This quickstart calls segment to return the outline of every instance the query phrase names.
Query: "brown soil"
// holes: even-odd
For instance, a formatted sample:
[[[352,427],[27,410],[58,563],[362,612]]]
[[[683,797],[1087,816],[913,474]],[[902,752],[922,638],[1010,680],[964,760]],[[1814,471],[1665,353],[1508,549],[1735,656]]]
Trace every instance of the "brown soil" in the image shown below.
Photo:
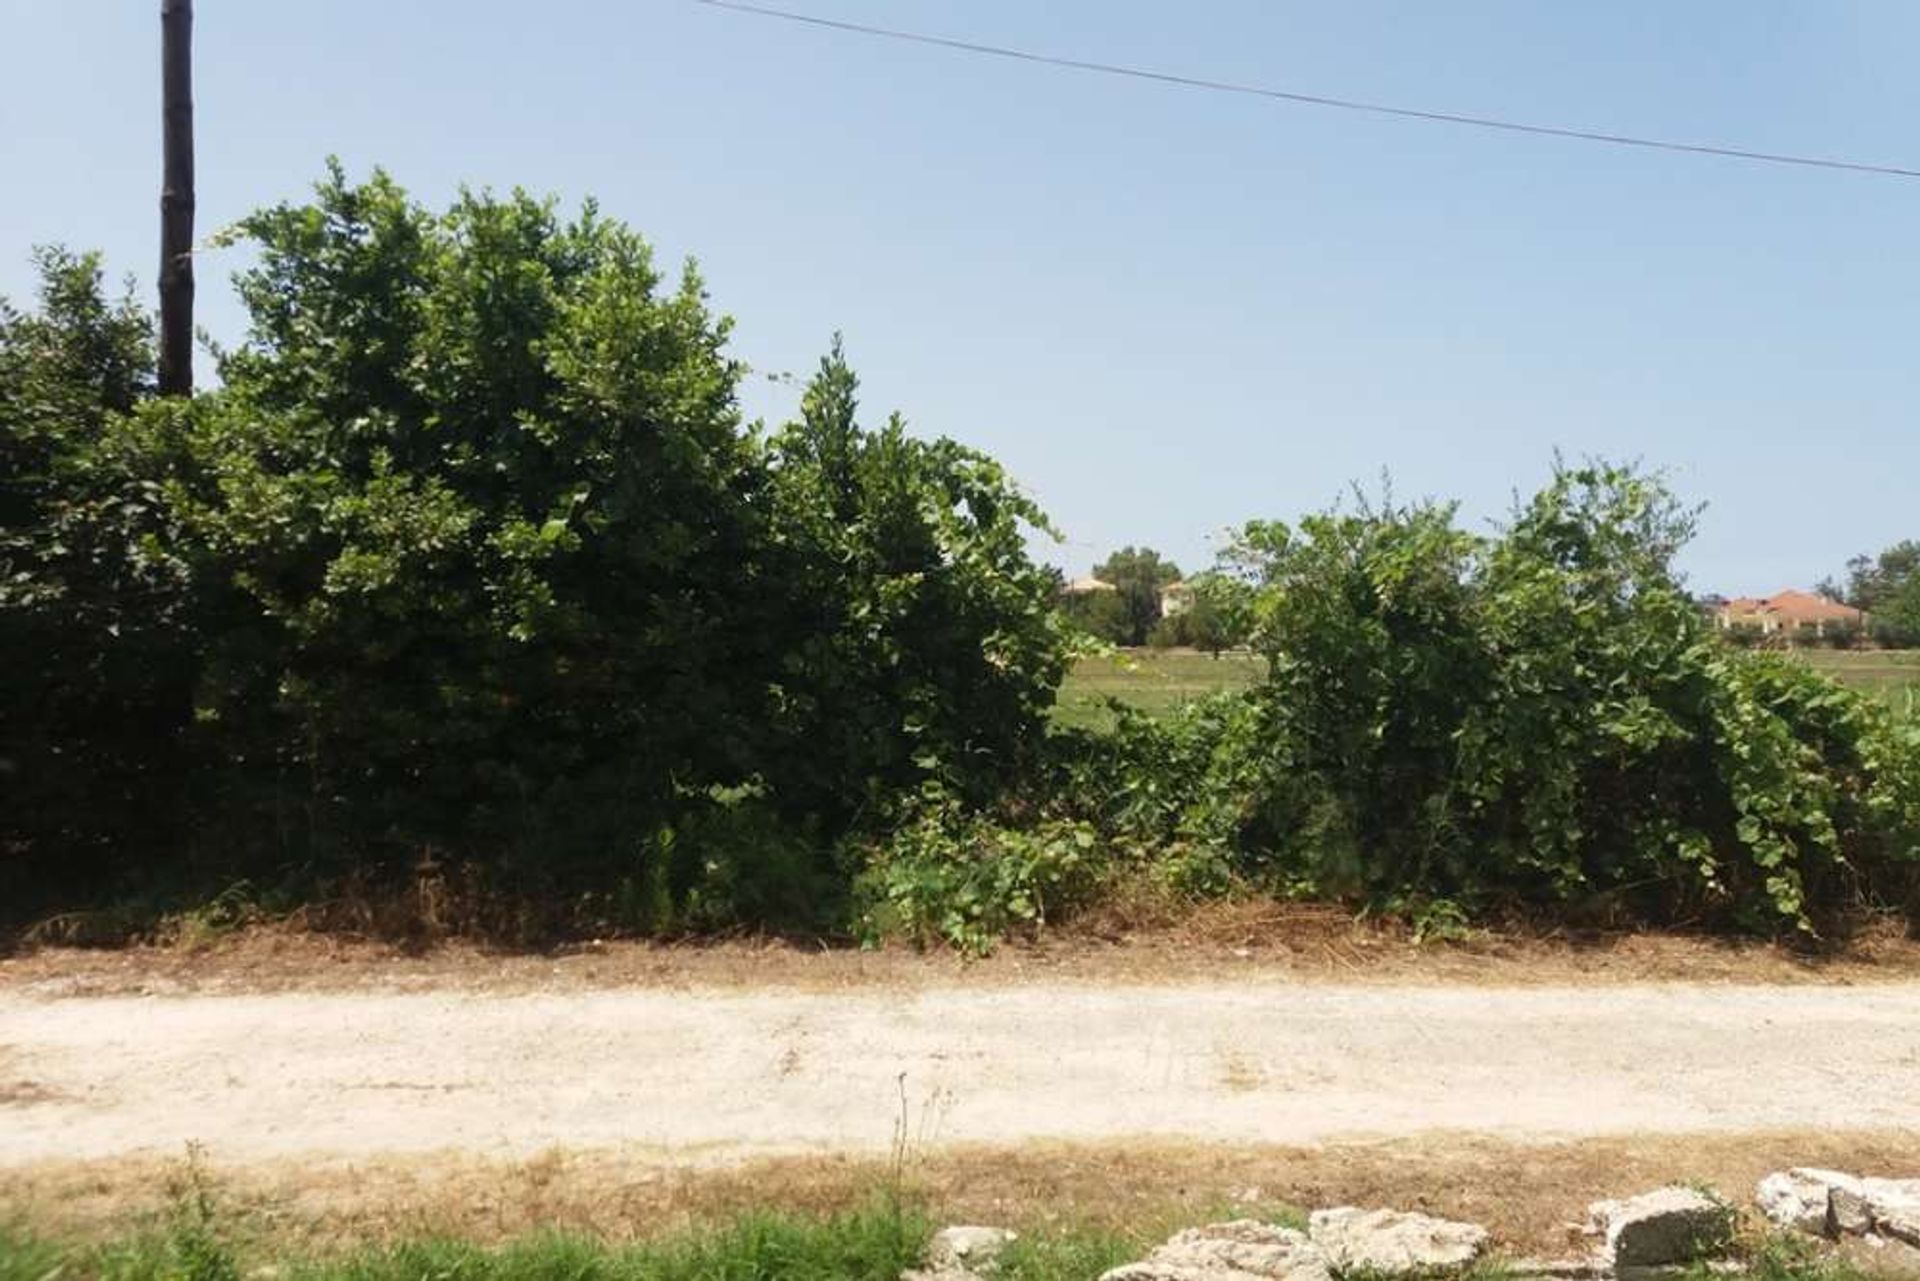
[[[253,928],[197,947],[41,948],[0,959],[0,989],[46,996],[447,990],[523,993],[620,988],[786,988],[821,991],[865,987],[917,989],[1027,983],[1208,984],[1253,980],[1395,985],[1553,986],[1664,982],[1788,985],[1848,985],[1920,980],[1920,944],[1890,923],[1863,931],[1842,948],[1820,954],[1772,943],[1671,933],[1483,931],[1461,941],[1417,944],[1395,924],[1358,922],[1339,911],[1269,903],[1214,904],[1139,924],[1116,914],[1012,944],[979,961],[897,947],[868,951],[753,939],[701,944],[590,942],[542,952],[499,950],[456,939],[418,948],[280,926]]]

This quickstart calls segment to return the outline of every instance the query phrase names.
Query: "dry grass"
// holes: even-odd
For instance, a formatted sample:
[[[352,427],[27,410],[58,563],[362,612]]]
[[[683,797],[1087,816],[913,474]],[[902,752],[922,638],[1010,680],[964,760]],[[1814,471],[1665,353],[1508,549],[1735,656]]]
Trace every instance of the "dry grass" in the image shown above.
[[[433,1235],[492,1243],[548,1227],[579,1230],[610,1240],[648,1239],[763,1208],[822,1214],[855,1208],[897,1179],[936,1221],[1000,1223],[1034,1230],[1079,1227],[1118,1229],[1205,1219],[1235,1205],[1392,1205],[1486,1223],[1507,1254],[1561,1253],[1578,1245],[1575,1226],[1591,1201],[1676,1181],[1706,1182],[1744,1203],[1761,1174],[1795,1163],[1890,1174],[1915,1174],[1920,1134],[1819,1132],[1734,1136],[1648,1136],[1551,1144],[1520,1144],[1456,1135],[1306,1148],[1184,1144],[1042,1145],[943,1152],[913,1158],[898,1173],[887,1161],[834,1157],[788,1158],[723,1169],[671,1166],[614,1152],[553,1152],[531,1160],[506,1162],[461,1155],[363,1162],[313,1160],[238,1168],[207,1166],[222,1204],[256,1239],[299,1252]],[[156,1206],[181,1162],[146,1159],[0,1169],[0,1203],[37,1229],[62,1236],[103,1237]]]
[[[1135,900],[1089,911],[1068,927],[1005,946],[984,961],[894,947],[875,951],[811,947],[775,940],[738,940],[706,944],[591,942],[543,952],[506,952],[454,939],[423,948],[312,931],[288,924],[253,927],[188,946],[136,946],[107,950],[43,947],[0,960],[0,989],[46,996],[309,991],[428,991],[546,992],[619,987],[844,989],[866,987],[917,988],[1051,982],[1182,984],[1261,979],[1312,983],[1525,986],[1660,982],[1843,985],[1920,979],[1920,945],[1890,921],[1862,930],[1842,948],[1820,956],[1760,941],[1648,932],[1481,931],[1459,941],[1417,944],[1399,923],[1358,921],[1336,909],[1258,901],[1178,906]]]

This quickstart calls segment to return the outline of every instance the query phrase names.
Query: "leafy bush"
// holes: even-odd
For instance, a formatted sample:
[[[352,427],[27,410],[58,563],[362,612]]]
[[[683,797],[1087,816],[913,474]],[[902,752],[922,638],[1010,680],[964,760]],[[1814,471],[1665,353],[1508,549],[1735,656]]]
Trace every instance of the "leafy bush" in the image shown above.
[[[1093,570],[1093,577],[1114,587],[1114,592],[1100,592],[1092,595],[1116,599],[1120,606],[1117,633],[1104,637],[1126,646],[1140,646],[1148,643],[1150,634],[1162,616],[1162,592],[1182,578],[1178,567],[1151,548],[1127,546],[1113,553]],[[1107,613],[1107,606],[1096,606],[1104,617]]]
[[[1823,642],[1830,648],[1837,650],[1850,650],[1860,648],[1867,640],[1867,628],[1860,623],[1843,620],[1827,624],[1824,630]]]
[[[585,881],[664,926],[788,920],[845,896],[846,872],[833,853],[842,835],[928,780],[985,803],[1038,753],[1067,638],[1023,535],[1046,520],[992,460],[953,443],[855,423],[854,378],[835,344],[793,424],[769,435],[740,422],[737,363],[692,266],[666,284],[641,238],[589,206],[570,220],[532,196],[465,193],[441,215],[424,210],[383,174],[352,184],[336,165],[311,200],[256,212],[227,234],[259,254],[237,283],[252,322],[246,342],[221,359],[221,388],[185,402],[149,400],[150,321],[130,303],[106,303],[93,261],[48,255],[40,316],[0,315],[0,403],[5,449],[0,638],[15,669],[47,676],[9,685],[3,760],[35,800],[31,818],[8,816],[8,863],[59,882],[80,846],[98,850],[85,883],[96,892],[109,873],[304,876],[316,868],[409,868],[422,857],[486,865],[495,884],[546,894]]]
[[[0,900],[12,913],[140,881],[143,902],[172,882],[200,885],[193,933],[225,930],[290,887],[380,874],[561,904],[549,916],[658,933],[754,926],[895,932],[978,951],[1007,930],[1039,925],[1140,868],[1193,895],[1247,888],[1398,907],[1438,936],[1501,908],[1763,929],[1821,929],[1861,904],[1920,900],[1920,726],[1781,659],[1719,642],[1671,569],[1693,520],[1654,479],[1605,465],[1563,470],[1493,538],[1461,531],[1450,506],[1385,502],[1284,524],[1253,523],[1158,637],[1216,648],[1248,637],[1269,666],[1263,684],[1154,722],[1120,710],[1111,734],[1046,733],[1074,629],[1024,539],[1047,522],[995,462],[958,444],[859,424],[856,379],[835,340],[791,423],[769,433],[739,420],[739,364],[691,266],[668,285],[639,236],[588,207],[572,220],[527,195],[466,194],[435,215],[381,174],[355,185],[336,167],[311,201],[257,212],[232,231],[259,251],[238,283],[252,329],[221,362],[221,387],[187,401],[152,398],[150,320],[130,301],[109,299],[96,260],[43,251],[38,311],[0,310],[0,655],[20,677],[0,692]],[[1124,589],[1085,598],[1139,640],[1177,570],[1150,551],[1123,550],[1100,570]],[[1903,550],[1869,576],[1895,624],[1915,581]]]
[[[0,302],[0,661],[10,676],[0,687],[0,777],[8,802],[0,811],[0,903],[23,892],[22,848],[58,848],[64,873],[81,880],[97,875],[121,852],[163,849],[179,830],[175,801],[187,769],[181,737],[192,689],[192,652],[183,569],[158,547],[169,526],[152,481],[132,466],[111,427],[152,395],[152,326],[130,297],[108,298],[97,259],[43,249],[35,255],[42,287],[37,312],[24,314]]]
[[[889,805],[895,796],[933,780],[975,804],[988,802],[1032,766],[1065,665],[1069,631],[1052,606],[1053,580],[1026,555],[1025,530],[1051,532],[1045,516],[992,459],[949,441],[917,441],[896,415],[877,433],[857,426],[857,383],[836,342],[804,397],[801,417],[772,440],[770,567],[763,580],[780,592],[781,612],[766,622],[780,651],[769,715],[776,741],[763,773],[783,802],[840,816]]]
[[[1045,819],[1014,826],[977,813],[968,813],[946,798],[937,798],[881,841],[861,852],[865,867],[856,884],[863,938],[904,937],[924,943],[940,941],[964,952],[983,953],[1011,929],[1042,926],[1074,905],[1097,884],[1100,860],[1098,835],[1090,823],[1064,819]]]
[[[1095,590],[1073,593],[1062,592],[1059,598],[1059,609],[1067,624],[1080,634],[1096,642],[1114,645],[1129,644],[1131,620],[1127,601],[1116,591]]]
[[[1717,645],[1670,568],[1693,522],[1656,481],[1620,468],[1562,469],[1496,539],[1458,531],[1450,508],[1421,503],[1309,519],[1296,537],[1276,526],[1256,527],[1260,589],[1258,642],[1273,670],[1259,697],[1270,712],[1253,747],[1265,764],[1237,835],[1242,858],[1319,892],[1374,901],[1439,897],[1483,909],[1505,905],[1601,910],[1641,920],[1812,928],[1868,901],[1903,896],[1920,852],[1919,730],[1798,665]]]
[[[1217,656],[1224,650],[1247,643],[1251,624],[1251,597],[1247,585],[1238,579],[1219,573],[1206,573],[1187,580],[1189,604],[1183,611],[1160,618],[1149,635],[1148,643],[1158,648],[1180,646],[1204,650]]]
[[[0,1221],[0,1281],[41,1281],[54,1276],[101,1278],[105,1281],[234,1281],[243,1275],[287,1276],[293,1281],[549,1281],[703,1281],[768,1278],[790,1281],[890,1281],[922,1260],[932,1228],[923,1209],[895,1194],[877,1193],[858,1206],[832,1214],[810,1215],[762,1210],[683,1228],[640,1242],[613,1242],[590,1235],[545,1231],[488,1246],[451,1237],[415,1237],[311,1253],[251,1242],[238,1251],[212,1234],[229,1225],[219,1220],[165,1233],[129,1233],[96,1243],[36,1237]]]

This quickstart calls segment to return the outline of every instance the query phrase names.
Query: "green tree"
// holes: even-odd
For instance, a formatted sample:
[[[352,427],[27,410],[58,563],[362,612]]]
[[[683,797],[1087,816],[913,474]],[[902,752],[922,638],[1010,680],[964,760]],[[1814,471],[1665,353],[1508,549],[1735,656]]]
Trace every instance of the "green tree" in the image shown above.
[[[1600,464],[1562,468],[1495,538],[1460,531],[1449,506],[1387,504],[1305,519],[1296,533],[1271,524],[1251,528],[1234,560],[1258,586],[1256,642],[1271,670],[1221,761],[1223,802],[1243,864],[1291,885],[1403,904],[1438,898],[1487,907],[1505,902],[1583,904],[1645,920],[1699,919],[1762,929],[1834,923],[1864,903],[1898,901],[1910,890],[1920,830],[1920,740],[1885,709],[1789,660],[1734,651],[1716,642],[1671,568],[1695,521],[1655,477]]]
[[[1065,634],[1052,605],[1058,577],[1026,555],[1026,530],[1052,533],[1045,517],[993,460],[948,440],[922,441],[908,434],[898,414],[874,432],[858,425],[857,381],[837,338],[803,396],[801,416],[772,439],[772,532],[784,602],[783,629],[792,646],[783,659],[774,724],[785,737],[780,755],[785,794],[814,797],[845,815],[932,783],[953,788],[976,802],[988,799],[1025,767],[1044,735],[1046,714],[1064,669]]]
[[[221,616],[197,713],[252,778],[243,800],[303,816],[303,839],[355,857],[434,846],[544,862],[602,857],[675,812],[682,794],[739,779],[759,729],[776,642],[754,625],[761,472],[734,403],[740,368],[723,353],[728,324],[709,315],[701,280],[691,265],[666,286],[644,241],[589,206],[571,220],[526,194],[463,193],[443,216],[423,210],[383,173],[353,185],[336,165],[311,203],[261,210],[229,233],[256,246],[259,263],[236,281],[252,320],[247,341],[222,362],[223,391],[196,400],[187,429],[191,466],[174,470],[168,492],[201,577],[218,591]]]
[[[1062,613],[1072,625],[1088,635],[1111,644],[1127,644],[1131,629],[1131,620],[1126,603],[1117,591],[1094,590],[1071,592],[1060,591],[1057,595]]]
[[[1885,643],[1897,645],[1920,645],[1920,542],[1909,540],[1894,545],[1875,556],[1857,556],[1848,562],[1844,584],[1829,582],[1820,585],[1823,591],[1871,614],[1874,635]]]
[[[1094,569],[1094,577],[1113,586],[1124,609],[1125,625],[1118,643],[1134,646],[1144,645],[1162,614],[1161,591],[1181,578],[1179,568],[1150,548],[1127,546],[1112,554]]]
[[[152,398],[151,322],[132,305],[106,302],[93,260],[48,256],[41,314],[1,316],[0,637],[13,670],[36,674],[7,686],[0,766],[37,803],[0,836],[51,868],[78,842],[127,849],[102,797],[150,798],[194,821],[142,831],[172,864],[226,876],[477,861],[530,889],[584,882],[610,900],[634,924],[805,921],[847,890],[841,840],[929,789],[978,805],[1022,773],[1039,747],[1066,650],[1048,576],[1026,554],[1026,535],[1046,520],[993,460],[946,440],[917,440],[897,417],[872,432],[857,422],[856,380],[837,344],[806,393],[799,421],[769,436],[739,419],[737,363],[691,264],[669,282],[638,235],[589,207],[570,218],[527,194],[464,193],[443,213],[423,209],[383,173],[352,183],[336,164],[310,200],[258,211],[224,235],[257,251],[236,285],[252,320],[245,342],[222,358],[220,388],[189,398]]]
[[[1885,602],[1876,618],[1875,634],[1885,643],[1911,647],[1920,646],[1920,575],[1909,580],[1899,593]]]
[[[1177,618],[1186,622],[1186,643],[1217,656],[1224,650],[1246,644],[1252,635],[1254,590],[1250,584],[1230,574],[1210,570],[1187,580],[1192,592],[1192,606]]]
[[[1894,545],[1875,556],[1860,555],[1848,561],[1845,583],[1836,584],[1831,581],[1821,584],[1821,590],[1863,610],[1872,611],[1883,608],[1901,595],[1916,578],[1920,578],[1920,542],[1909,540]]]
[[[97,875],[108,860],[147,852],[170,836],[182,760],[179,749],[192,683],[192,643],[187,631],[188,593],[182,567],[158,549],[166,524],[155,487],[121,449],[120,425],[154,393],[153,325],[128,291],[116,300],[107,294],[97,258],[43,248],[34,255],[41,282],[37,309],[26,313],[0,301],[0,660],[11,675],[0,694],[0,768],[8,798],[0,824],[0,860],[0,875],[25,872],[19,857],[58,849],[67,874]]]

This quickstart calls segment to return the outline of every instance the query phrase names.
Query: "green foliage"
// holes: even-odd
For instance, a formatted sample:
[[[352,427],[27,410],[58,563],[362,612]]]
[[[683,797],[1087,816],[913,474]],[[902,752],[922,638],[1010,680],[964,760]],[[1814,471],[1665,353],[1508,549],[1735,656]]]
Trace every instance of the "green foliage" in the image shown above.
[[[1132,625],[1128,604],[1117,591],[1094,590],[1060,594],[1060,610],[1069,624],[1098,641],[1113,645],[1129,645]]]
[[[1097,882],[1100,863],[1098,836],[1091,823],[1066,819],[1046,819],[1014,825],[965,810],[944,797],[936,797],[864,855],[865,868],[856,885],[862,934],[868,940],[902,936],[923,943],[942,942],[963,952],[982,955],[1011,930],[1040,926],[1074,906]]]
[[[897,415],[878,433],[857,426],[856,380],[836,342],[804,396],[801,418],[771,441],[773,572],[766,577],[783,593],[783,609],[770,624],[787,638],[772,715],[778,742],[780,794],[817,796],[819,805],[848,813],[934,781],[978,804],[989,800],[1030,764],[1065,667],[1068,633],[1052,606],[1053,580],[1025,553],[1025,530],[1051,531],[1043,514],[991,459],[946,440],[924,442],[907,435]]]
[[[1743,654],[1715,643],[1669,567],[1693,522],[1656,481],[1622,468],[1563,468],[1496,539],[1459,532],[1447,507],[1393,505],[1307,520],[1296,537],[1261,526],[1259,564],[1258,643],[1274,673],[1260,696],[1271,711],[1258,746],[1266,761],[1239,834],[1242,857],[1323,893],[1376,900],[1448,899],[1479,910],[1507,903],[1603,911],[1654,921],[1709,921],[1755,929],[1813,926],[1867,902],[1902,898],[1920,854],[1920,794],[1914,730],[1869,701],[1781,658]]]
[[[260,263],[237,282],[253,321],[248,343],[222,361],[224,391],[198,399],[184,421],[165,493],[183,528],[182,553],[220,610],[194,715],[228,767],[216,799],[238,828],[260,828],[272,814],[296,857],[401,855],[425,845],[533,865],[603,858],[676,811],[682,795],[742,779],[740,743],[759,722],[772,656],[744,623],[755,614],[756,491],[765,484],[733,403],[739,368],[721,353],[728,326],[711,318],[691,267],[666,291],[640,238],[588,208],[570,222],[530,196],[464,193],[444,216],[429,215],[382,175],[352,186],[336,168],[310,205],[282,206],[245,218],[232,233],[257,245]]]
[[[1142,1240],[1142,1234],[1095,1228],[1074,1228],[1044,1235],[1026,1234],[1008,1245],[996,1262],[994,1276],[1002,1281],[1085,1281],[1139,1259],[1157,1243]]]
[[[1859,555],[1848,562],[1845,583],[1824,583],[1821,589],[1870,614],[1873,640],[1889,647],[1920,647],[1920,541],[1906,540],[1874,556]]]
[[[1184,647],[1202,650],[1217,656],[1226,649],[1246,644],[1251,634],[1252,614],[1252,590],[1250,585],[1229,575],[1215,572],[1196,576],[1186,581],[1188,607],[1176,612],[1164,614],[1154,626],[1147,640],[1157,648]]]
[[[1196,576],[1188,582],[1193,594],[1193,605],[1185,616],[1190,632],[1189,644],[1217,655],[1224,649],[1244,645],[1251,639],[1253,624],[1254,596],[1252,585],[1233,575],[1219,572],[1208,572]]]
[[[528,194],[463,193],[444,214],[424,210],[383,174],[352,184],[336,164],[311,201],[261,210],[224,235],[258,253],[237,284],[252,321],[246,342],[221,360],[221,388],[188,402],[147,400],[147,317],[104,301],[93,261],[47,255],[40,315],[5,313],[0,330],[0,413],[5,415],[0,636],[17,671],[62,654],[46,681],[9,685],[4,763],[39,801],[30,826],[3,835],[55,880],[79,844],[100,847],[95,873],[197,868],[218,879],[413,865],[423,854],[492,868],[495,882],[539,891],[582,880],[612,895],[614,911],[672,929],[821,919],[844,908],[847,870],[833,855],[842,837],[927,781],[984,804],[1038,752],[1068,639],[1024,537],[1046,520],[994,461],[954,443],[856,424],[853,375],[836,345],[807,391],[800,420],[770,436],[739,421],[737,363],[691,265],[668,283],[639,236],[588,207],[570,219]],[[102,793],[105,778],[147,822],[138,851]]]
[[[1920,571],[1908,576],[1898,591],[1889,595],[1871,617],[1876,642],[1892,647],[1920,647]]]
[[[167,1208],[154,1223],[124,1237],[89,1247],[62,1247],[40,1238],[0,1230],[0,1281],[12,1281],[16,1278],[76,1275],[108,1281],[238,1281],[242,1274],[235,1248],[200,1163],[199,1151],[193,1150],[183,1173],[169,1182]]]
[[[820,1218],[774,1212],[752,1212],[720,1225],[686,1230],[657,1242],[617,1245],[583,1236],[546,1232],[490,1248],[455,1239],[419,1239],[369,1246],[337,1255],[277,1259],[267,1266],[291,1281],[545,1281],[772,1281],[890,1281],[920,1261],[931,1227],[920,1212],[892,1197],[879,1197],[857,1210]],[[232,1281],[241,1275],[233,1249],[208,1237],[187,1241],[175,1233],[144,1233],[96,1246],[67,1246],[0,1228],[0,1281],[42,1281],[51,1276],[97,1277],[104,1281]]]
[[[294,885],[449,867],[466,883],[564,905],[578,924],[669,934],[741,926],[896,933],[979,952],[1006,931],[1038,926],[1142,868],[1184,894],[1264,890],[1394,907],[1436,938],[1500,908],[1760,929],[1819,929],[1867,903],[1920,903],[1920,724],[1777,656],[1742,651],[1712,635],[1670,568],[1693,520],[1654,479],[1606,465],[1564,469],[1494,537],[1461,531],[1450,506],[1392,502],[1245,528],[1216,571],[1190,581],[1191,607],[1162,620],[1161,593],[1179,572],[1150,549],[1123,548],[1095,571],[1118,590],[1069,597],[1025,549],[1047,521],[996,462],[956,443],[860,423],[857,380],[836,339],[790,423],[768,433],[739,419],[740,365],[691,265],[669,282],[638,235],[587,207],[571,219],[526,194],[467,193],[435,214],[382,175],[351,184],[336,165],[310,201],[259,211],[228,233],[258,253],[238,283],[251,331],[221,362],[221,387],[188,401],[151,397],[151,321],[104,289],[96,260],[44,250],[37,310],[0,309],[0,656],[20,678],[0,692],[0,899],[10,910],[110,888],[147,903],[190,885],[182,938],[234,929]],[[1259,685],[1153,721],[1111,706],[1111,732],[1046,731],[1067,655],[1091,632],[1220,650],[1248,641],[1266,663]],[[1853,566],[1852,592],[1892,625],[1920,624],[1920,558],[1906,545]]]
[[[1836,620],[1814,628],[1802,627],[1796,640],[1797,644],[1822,647],[1837,650],[1849,650],[1858,648],[1867,640],[1867,629],[1860,624],[1849,620]]]
[[[1092,571],[1094,577],[1113,586],[1124,613],[1119,635],[1108,637],[1120,645],[1143,646],[1162,614],[1161,593],[1166,587],[1180,580],[1179,568],[1150,548],[1128,546],[1112,554]]]
[[[1739,1243],[1743,1275],[1753,1281],[1866,1281],[1876,1274],[1864,1270],[1851,1258],[1834,1253],[1820,1241],[1798,1233],[1773,1232],[1757,1240]],[[1687,1281],[1703,1281],[1717,1273],[1711,1262],[1704,1260],[1689,1265],[1683,1274]]]
[[[1478,544],[1453,526],[1451,508],[1422,505],[1307,518],[1296,537],[1271,527],[1255,641],[1271,665],[1264,703],[1271,710],[1262,738],[1271,765],[1243,834],[1256,858],[1311,848],[1309,873],[1323,891],[1348,896],[1432,885],[1444,895],[1445,872],[1435,865],[1451,815],[1423,783],[1447,777],[1456,730],[1487,687],[1487,656],[1477,644],[1468,572]]]
[[[551,1277],[578,1281],[754,1281],[890,1281],[917,1261],[928,1227],[915,1213],[879,1206],[818,1221],[770,1212],[750,1214],[723,1226],[652,1245],[614,1247],[589,1238],[556,1234],[535,1236],[493,1250],[451,1240],[404,1243],[336,1261],[319,1262],[291,1270],[292,1281],[394,1281],[423,1277],[462,1281],[542,1281]]]
[[[1247,758],[1260,732],[1261,712],[1257,703],[1235,693],[1216,693],[1155,717],[1114,700],[1112,728],[1100,732],[1070,731],[1057,735],[1053,745],[1053,771],[1045,789],[1053,811],[1082,817],[1096,824],[1107,841],[1144,858],[1182,841],[1212,842],[1231,834],[1222,812],[1237,813],[1236,766]]]
[[[1856,556],[1848,562],[1845,583],[1822,583],[1823,592],[1868,612],[1882,610],[1903,594],[1920,574],[1920,541],[1907,540],[1886,549],[1876,556]]]
[[[64,1275],[64,1269],[73,1252],[55,1241],[0,1220],[0,1281],[42,1281],[49,1276]]]
[[[191,692],[191,646],[183,631],[188,603],[182,569],[159,545],[169,525],[151,478],[142,475],[111,432],[114,423],[147,400],[152,391],[152,325],[129,295],[109,299],[97,258],[41,249],[34,255],[41,279],[38,311],[25,314],[0,301],[0,661],[11,675],[0,691],[0,779],[9,800],[0,816],[0,899],[16,893],[25,871],[13,849],[58,846],[68,875],[96,875],[116,849],[164,845],[177,817],[172,803],[184,768],[178,733]]]

